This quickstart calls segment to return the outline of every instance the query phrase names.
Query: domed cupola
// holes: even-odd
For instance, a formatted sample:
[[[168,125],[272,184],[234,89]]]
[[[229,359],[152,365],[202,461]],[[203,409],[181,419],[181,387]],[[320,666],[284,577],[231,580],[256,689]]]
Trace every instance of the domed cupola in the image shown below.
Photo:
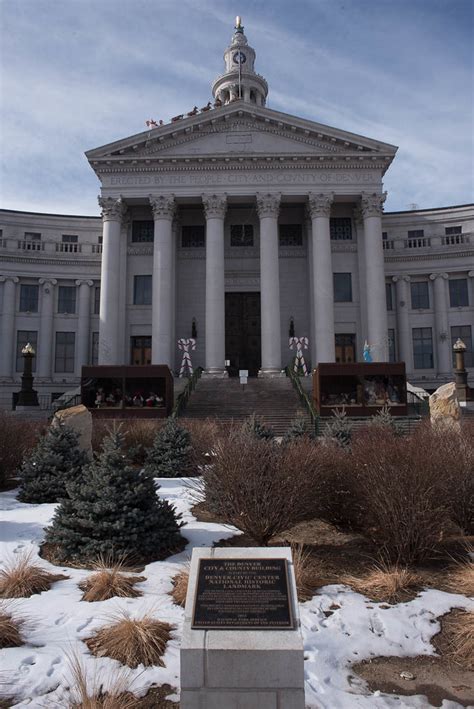
[[[237,16],[231,44],[224,52],[225,72],[214,81],[212,91],[214,98],[220,100],[223,105],[239,99],[258,105],[264,106],[268,92],[268,86],[266,80],[254,71],[255,55],[255,50],[248,45],[248,41],[244,33],[244,28],[241,23],[241,18]]]

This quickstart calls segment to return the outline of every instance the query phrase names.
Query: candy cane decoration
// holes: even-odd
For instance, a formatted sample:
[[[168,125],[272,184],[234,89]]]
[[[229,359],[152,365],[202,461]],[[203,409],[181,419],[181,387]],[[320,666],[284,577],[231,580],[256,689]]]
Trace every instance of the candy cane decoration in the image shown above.
[[[294,370],[297,374],[300,367],[301,368],[304,376],[308,376],[308,370],[303,354],[303,349],[308,349],[309,341],[307,337],[303,336],[304,337],[289,337],[289,346],[292,350],[296,345],[296,353],[294,365]]]
[[[196,340],[193,338],[186,339],[182,338],[178,340],[178,348],[183,351],[183,355],[179,375],[179,379],[186,375],[185,374],[186,369],[188,370],[188,374],[191,375],[193,374],[193,368],[189,350],[196,350]]]

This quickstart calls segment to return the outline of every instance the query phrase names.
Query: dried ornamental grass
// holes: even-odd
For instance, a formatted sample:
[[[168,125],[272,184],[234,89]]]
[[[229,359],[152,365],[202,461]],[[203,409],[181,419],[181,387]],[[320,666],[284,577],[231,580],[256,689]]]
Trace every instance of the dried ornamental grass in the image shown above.
[[[303,544],[294,544],[292,547],[293,569],[294,569],[298,600],[303,602],[311,599],[314,594],[314,590],[317,586],[317,580],[315,570],[311,560],[311,555],[309,551],[305,550]]]
[[[2,604],[0,607],[0,648],[18,647],[24,644],[24,642],[21,636],[20,630],[25,621],[24,619],[15,617],[8,605]]]
[[[454,618],[447,620],[445,627],[447,631],[451,648],[450,657],[457,663],[470,670],[474,670],[474,611],[457,613]]]
[[[347,576],[342,579],[342,582],[350,586],[358,592],[376,601],[384,601],[392,603],[396,603],[404,599],[422,586],[422,581],[421,577],[407,568],[395,565],[391,566],[385,565],[376,566],[363,577]]]
[[[109,679],[106,691],[96,675],[89,677],[80,657],[75,654],[67,656],[68,662],[72,676],[71,694],[72,698],[68,705],[68,709],[134,709],[137,704],[137,700],[129,690],[129,676],[123,672],[118,672]]]
[[[189,568],[184,568],[177,574],[172,578],[173,587],[170,593],[175,603],[183,607],[185,606],[188,586],[189,580]]]
[[[42,567],[33,562],[31,553],[22,555],[19,559],[11,561],[4,569],[0,570],[0,598],[21,598],[26,597],[49,590],[53,582],[70,578],[62,574],[52,574]]]
[[[81,582],[79,586],[84,592],[82,600],[90,602],[104,601],[114,597],[126,597],[135,598],[143,595],[141,591],[134,588],[135,584],[146,580],[145,576],[138,576],[128,575],[124,573],[125,568],[125,562],[121,561],[114,563],[106,559],[99,559],[94,566],[96,571]]]
[[[453,571],[450,572],[448,576],[448,583],[452,591],[470,597],[474,596],[474,561],[470,558],[468,561],[457,563]]]
[[[125,612],[121,612],[116,615],[110,617],[111,623],[98,630],[93,636],[85,641],[91,652],[98,657],[108,657],[116,660],[129,667],[134,668],[141,664],[147,667],[155,665],[165,667],[162,658],[165,652],[167,643],[170,639],[173,626],[165,622],[156,619],[147,614],[140,618],[132,618]]]

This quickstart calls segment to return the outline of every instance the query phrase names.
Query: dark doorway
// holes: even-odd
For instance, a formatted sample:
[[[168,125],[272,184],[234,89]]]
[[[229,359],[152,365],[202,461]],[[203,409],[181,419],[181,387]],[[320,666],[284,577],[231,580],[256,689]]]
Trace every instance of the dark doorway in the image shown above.
[[[354,363],[356,360],[355,334],[335,334],[335,358],[337,363]]]
[[[247,292],[243,293],[225,293],[225,299],[226,359],[231,361],[228,369],[230,376],[237,376],[240,369],[248,370],[250,376],[257,376],[261,363],[260,301],[260,293]]]
[[[151,336],[137,336],[135,337],[131,337],[131,365],[151,365]]]

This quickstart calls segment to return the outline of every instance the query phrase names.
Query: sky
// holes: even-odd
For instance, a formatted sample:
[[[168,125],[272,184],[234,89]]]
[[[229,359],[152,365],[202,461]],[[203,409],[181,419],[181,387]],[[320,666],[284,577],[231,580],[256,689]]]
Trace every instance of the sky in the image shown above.
[[[145,130],[145,119],[164,120],[208,103],[213,79],[224,71],[222,55],[232,36],[235,15],[241,15],[249,43],[257,52],[256,69],[269,83],[268,107],[399,146],[398,153],[383,182],[388,194],[385,211],[446,206],[474,202],[473,133],[474,92],[473,73],[474,0],[163,0],[0,0],[0,204],[2,208],[53,213],[98,215],[99,183],[84,155],[85,151]]]

